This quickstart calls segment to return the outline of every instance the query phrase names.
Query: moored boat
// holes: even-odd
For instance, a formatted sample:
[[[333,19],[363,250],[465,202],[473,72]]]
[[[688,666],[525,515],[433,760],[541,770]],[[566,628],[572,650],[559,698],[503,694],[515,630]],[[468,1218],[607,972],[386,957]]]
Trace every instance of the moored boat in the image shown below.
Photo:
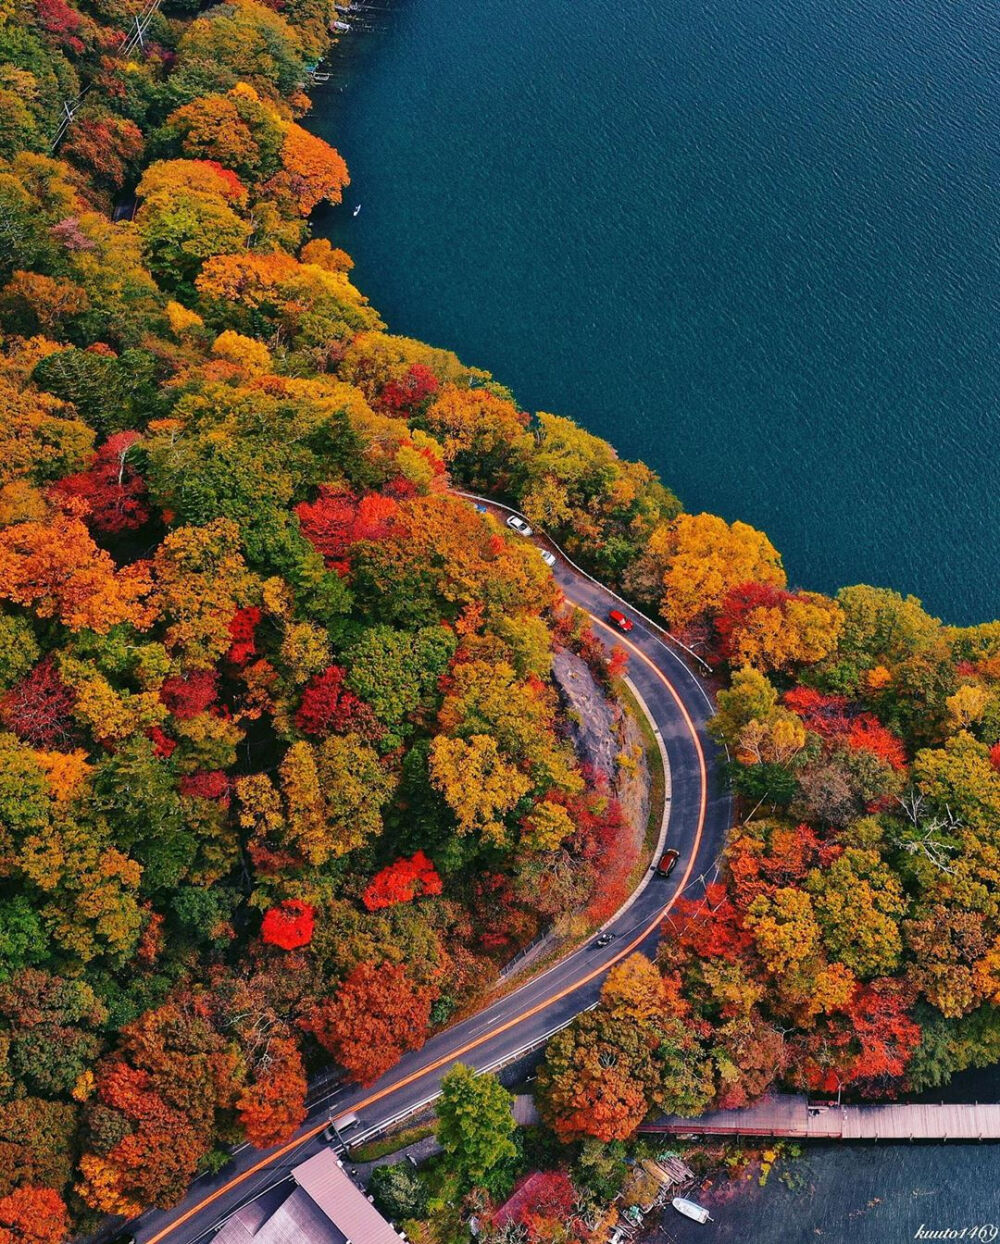
[[[707,1209],[685,1198],[675,1197],[671,1202],[673,1207],[681,1214],[703,1224],[710,1221],[714,1221],[711,1217]]]

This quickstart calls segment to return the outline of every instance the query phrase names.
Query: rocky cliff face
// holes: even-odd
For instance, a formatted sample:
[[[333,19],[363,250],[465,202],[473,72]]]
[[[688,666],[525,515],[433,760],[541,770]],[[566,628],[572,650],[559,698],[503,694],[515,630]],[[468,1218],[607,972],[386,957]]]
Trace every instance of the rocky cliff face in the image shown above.
[[[649,804],[649,777],[639,729],[629,713],[608,696],[587,665],[579,656],[561,648],[553,657],[553,677],[563,699],[572,741],[580,761],[605,778],[619,799],[633,828],[644,833]]]

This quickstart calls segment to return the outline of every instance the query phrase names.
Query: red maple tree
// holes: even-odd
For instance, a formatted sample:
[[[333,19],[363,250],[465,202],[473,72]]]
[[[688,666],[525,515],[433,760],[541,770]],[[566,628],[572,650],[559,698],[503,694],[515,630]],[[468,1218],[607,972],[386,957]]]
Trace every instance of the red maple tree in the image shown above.
[[[393,498],[376,493],[370,493],[360,498],[354,492],[323,485],[314,503],[300,503],[296,509],[302,531],[324,557],[327,567],[343,574],[349,569],[348,555],[352,545],[361,540],[383,540],[398,531],[398,504]]]
[[[308,944],[311,940],[315,924],[315,908],[300,900],[289,899],[265,912],[261,928],[262,941],[285,950],[292,950]]]
[[[678,900],[664,926],[665,938],[675,938],[681,947],[702,959],[719,956],[732,961],[751,943],[751,935],[743,929],[741,914],[728,897],[725,884],[713,883],[706,887],[703,898]]]
[[[47,1187],[21,1186],[0,1200],[0,1244],[61,1244],[69,1235],[66,1208],[62,1199],[54,1189]]]
[[[432,1003],[436,994],[434,989],[414,983],[403,966],[398,964],[363,962],[352,971],[333,998],[319,1004],[303,1024],[344,1067],[354,1080],[369,1085],[397,1062],[406,1051],[420,1048],[425,1041]]]
[[[177,675],[166,678],[160,689],[160,698],[178,720],[188,720],[203,712],[216,702],[217,694],[217,673],[213,670],[198,670],[185,675]]]
[[[496,1220],[498,1227],[513,1223],[524,1226],[530,1240],[551,1237],[551,1232],[545,1226],[554,1221],[564,1225],[570,1216],[576,1200],[576,1192],[568,1176],[562,1171],[533,1172],[519,1183],[510,1197],[497,1211]]]
[[[808,729],[824,738],[828,738],[845,733],[850,727],[849,705],[845,696],[825,695],[812,687],[800,686],[787,691],[783,697],[784,704],[801,718]]]
[[[177,746],[177,741],[169,736],[158,726],[153,726],[146,732],[153,745],[154,754],[160,758],[169,759]]]
[[[225,658],[228,663],[242,667],[257,654],[256,641],[256,629],[261,619],[261,610],[255,606],[238,609],[229,623],[229,632],[232,642]]]
[[[218,801],[227,807],[229,803],[229,779],[223,770],[210,770],[182,776],[179,782],[180,793],[187,796]]]
[[[64,47],[78,55],[85,51],[85,43],[77,36],[83,24],[81,14],[61,0],[35,0],[35,9],[40,24],[49,33],[55,36]]]
[[[870,752],[899,772],[906,768],[907,760],[906,753],[902,741],[873,715],[865,713],[852,722],[846,736],[847,745],[853,750]]]
[[[378,737],[380,730],[371,708],[353,692],[344,686],[345,672],[342,666],[332,665],[311,679],[304,690],[299,708],[295,716],[296,725],[306,733],[320,737],[333,733],[354,732],[369,740]]]
[[[306,1116],[305,1099],[308,1086],[300,1053],[294,1039],[274,1036],[269,1042],[266,1068],[259,1072],[253,1084],[243,1089],[237,1102],[238,1116],[248,1141],[258,1148],[267,1148],[287,1141]]]
[[[381,870],[373,879],[365,891],[363,897],[364,906],[370,911],[410,901],[419,896],[423,897],[440,894],[443,888],[441,879],[437,873],[433,864],[423,851],[417,851],[410,859],[403,858]]]
[[[88,505],[84,520],[92,530],[104,534],[115,535],[140,528],[150,519],[145,480],[127,460],[130,449],[142,439],[136,432],[121,432],[110,437],[96,453],[87,470],[63,478],[53,485],[53,491],[60,495],[80,498]]]
[[[77,742],[77,734],[71,714],[76,701],[76,693],[62,681],[54,656],[48,655],[0,699],[0,721],[18,737],[36,747],[69,749]]]
[[[726,596],[714,623],[719,640],[719,657],[728,661],[732,656],[732,640],[734,633],[744,627],[750,614],[760,608],[781,609],[794,595],[769,583],[748,582],[733,587]]]
[[[439,390],[440,384],[433,372],[424,365],[417,363],[412,365],[403,378],[390,380],[383,388],[378,400],[382,407],[394,413],[412,415],[422,408]]]

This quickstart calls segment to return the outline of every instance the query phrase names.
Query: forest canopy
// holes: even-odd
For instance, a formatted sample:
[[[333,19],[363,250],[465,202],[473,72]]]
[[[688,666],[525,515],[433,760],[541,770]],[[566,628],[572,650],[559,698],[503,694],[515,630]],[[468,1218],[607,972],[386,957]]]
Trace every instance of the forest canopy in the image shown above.
[[[217,1169],[234,1143],[277,1144],[303,1120],[308,1073],[332,1059],[365,1084],[484,992],[501,963],[560,914],[596,903],[623,825],[615,794],[577,763],[550,673],[554,646],[574,647],[606,678],[598,644],[563,602],[537,551],[456,495],[452,484],[510,500],[592,571],[677,632],[717,671],[716,736],[728,746],[740,814],[718,885],[674,908],[656,964],[630,958],[609,976],[600,1004],[553,1040],[540,1081],[544,1114],[563,1140],[624,1138],[648,1112],[746,1104],[774,1084],[873,1095],[929,1086],[1000,1053],[1000,623],[952,629],[897,593],[859,585],[830,597],[789,586],[776,548],[748,524],[687,512],[652,472],[560,415],[528,415],[501,384],[447,352],[390,333],[351,279],[351,258],[308,230],[315,206],[340,202],[350,174],[338,152],[304,125],[310,70],[328,49],[327,10],[306,0],[196,6],[171,0],[150,16],[141,46],[126,42],[137,5],[37,0],[0,9],[0,1236],[51,1244],[107,1215],[175,1203],[198,1171]]]

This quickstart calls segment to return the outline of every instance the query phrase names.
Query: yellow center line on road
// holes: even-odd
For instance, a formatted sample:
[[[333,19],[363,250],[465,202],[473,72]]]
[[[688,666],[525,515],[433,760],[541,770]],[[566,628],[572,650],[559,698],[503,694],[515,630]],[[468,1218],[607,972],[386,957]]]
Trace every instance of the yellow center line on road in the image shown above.
[[[604,974],[614,965],[632,953],[659,924],[685,890],[695,865],[707,814],[708,792],[708,772],[703,748],[692,718],[672,682],[653,661],[633,643],[617,633],[601,618],[584,611],[597,624],[612,635],[614,640],[643,661],[668,690],[676,704],[694,743],[700,771],[700,800],[697,827],[686,870],[672,898],[629,944],[625,946],[606,963],[530,1008],[421,1068],[391,1083],[352,1106],[351,1112],[359,1111],[454,1061],[470,1051],[519,1025]],[[144,1244],[156,1244],[217,1200],[257,1173],[319,1134],[329,1123],[325,1120],[281,1147],[273,1151],[208,1195],[166,1227],[148,1239]]]

